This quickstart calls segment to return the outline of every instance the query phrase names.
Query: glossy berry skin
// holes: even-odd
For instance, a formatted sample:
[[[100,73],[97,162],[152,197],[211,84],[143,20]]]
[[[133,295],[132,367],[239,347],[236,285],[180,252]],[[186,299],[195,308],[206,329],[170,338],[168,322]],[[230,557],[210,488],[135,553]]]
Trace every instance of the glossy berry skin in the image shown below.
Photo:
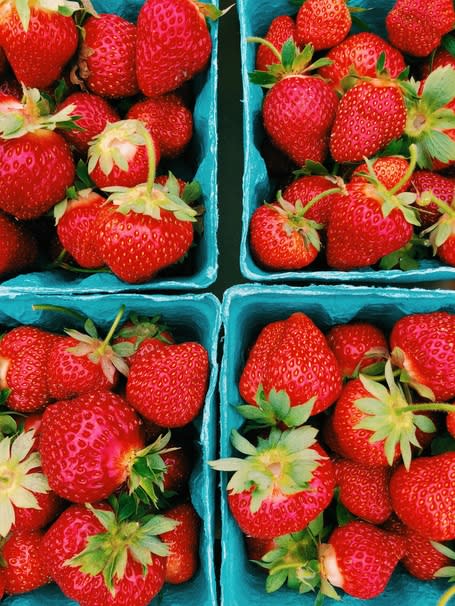
[[[65,198],[67,188],[73,184],[75,173],[74,163],[69,146],[63,138],[58,133],[48,130],[39,130],[15,139],[0,140],[0,208],[6,212],[20,219],[29,219],[36,218],[48,211],[53,205]]]
[[[423,79],[427,78],[430,72],[435,70],[439,67],[442,67],[448,65],[452,66],[455,70],[455,57],[451,54],[443,47],[439,47],[431,56],[425,63],[422,68],[422,77]]]
[[[133,146],[128,143],[128,151],[126,156],[129,168],[125,170],[114,164],[110,172],[107,175],[101,168],[100,162],[97,163],[89,174],[96,187],[101,189],[116,186],[131,188],[139,184],[145,183],[147,181],[149,166],[149,161],[147,151],[145,145],[137,145]],[[156,158],[156,164],[158,164],[159,158],[159,150],[155,141],[154,143]]]
[[[402,318],[395,323],[390,336],[391,349],[397,347],[401,349],[404,354],[404,361],[399,363],[407,372],[414,383],[421,383],[432,390],[437,401],[443,402],[455,398],[455,315],[444,311],[424,314],[413,314]]]
[[[71,17],[62,15],[53,11],[42,10],[38,7],[30,7],[29,31],[25,32],[13,3],[6,3],[0,18],[0,42],[18,81],[29,87],[44,89],[58,79],[64,66],[76,51],[78,42],[78,35],[75,23]]]
[[[433,195],[450,206],[455,198],[455,184],[453,180],[431,171],[425,170],[418,170],[413,173],[411,184],[411,191],[415,191],[417,195],[415,206],[420,210],[419,214],[419,218],[422,228],[428,227],[437,221],[441,214],[441,211],[435,202],[430,202],[430,204],[422,205],[421,203],[427,197]]]
[[[383,184],[387,190],[391,190],[404,178],[409,167],[409,163],[404,157],[398,156],[384,156],[376,159],[372,162],[372,166],[374,174],[379,182]],[[355,170],[350,180],[350,183],[367,183],[368,179],[361,174],[369,174],[367,163],[361,163]],[[411,178],[404,182],[396,193],[400,193],[409,190]]]
[[[11,329],[5,333],[0,341],[0,355],[4,357],[11,357],[18,354],[22,349],[32,347],[39,341],[46,341],[49,337],[49,332],[33,326],[22,325]]]
[[[6,567],[4,570],[5,588],[5,592],[10,595],[15,595],[31,591],[45,585],[50,582],[46,561],[42,556],[42,546],[43,536],[41,531],[36,530],[34,531],[18,531],[10,535],[2,549],[2,555],[6,563]]]
[[[451,413],[447,415],[446,421],[447,429],[451,436],[455,438],[455,413]]]
[[[83,28],[84,32],[83,41],[79,54],[79,71],[90,91],[102,97],[115,99],[132,96],[139,92],[136,75],[136,26],[120,16],[113,14],[101,14],[95,17],[89,17],[84,23]]]
[[[190,422],[197,416],[203,405],[207,387],[209,368],[207,351],[199,343],[187,342],[176,345],[170,345],[155,351],[147,355],[142,355],[131,367],[127,383],[126,393],[128,402],[145,418],[163,427],[182,427]]]
[[[34,238],[25,227],[7,215],[0,211],[0,239],[2,243],[2,247],[0,251],[0,276],[3,277],[18,273],[32,265],[36,261],[38,252],[36,242]]]
[[[264,128],[275,146],[289,157],[296,165],[303,165],[307,159],[323,163],[327,153],[329,135],[335,116],[338,100],[337,96],[331,87],[321,79],[314,77],[302,75],[290,75],[279,80],[268,92],[265,97],[262,110]]]
[[[184,583],[191,579],[195,574],[198,568],[199,561],[198,554],[200,525],[200,520],[193,506],[189,503],[183,503],[172,508],[166,511],[164,515],[168,518],[178,521],[180,523],[174,529],[160,535],[161,540],[168,545],[169,550],[169,554],[166,561],[166,571],[165,582],[172,584],[179,584]]]
[[[12,528],[12,532],[23,531],[31,531],[40,529],[46,527],[56,518],[58,513],[63,509],[63,500],[51,490],[46,493],[33,493],[36,499],[40,508],[38,509],[19,507],[15,507],[15,522]],[[41,469],[37,468],[35,473],[42,473]]]
[[[316,175],[299,177],[283,190],[283,196],[285,200],[295,204],[299,199],[304,206],[314,198],[323,192],[338,186],[329,178]],[[307,210],[305,213],[306,218],[313,220],[323,225],[327,224],[329,220],[332,205],[334,202],[336,194],[332,194],[322,198]]]
[[[413,460],[408,472],[403,466],[398,467],[392,476],[390,483],[390,491],[393,509],[402,522],[410,528],[431,540],[438,541],[446,541],[455,539],[455,493],[453,489],[455,473],[455,453],[449,452],[444,454],[430,457],[421,457]]]
[[[299,9],[296,19],[296,35],[297,43],[300,47],[304,47],[308,43],[312,44],[315,50],[320,50],[332,48],[341,42],[348,34],[352,24],[350,13],[345,0],[306,0]]]
[[[88,150],[90,141],[103,131],[107,124],[120,120],[118,113],[112,108],[106,100],[99,96],[94,94],[83,92],[75,92],[68,96],[63,102],[58,105],[57,110],[59,111],[69,105],[75,105],[72,115],[79,116],[76,125],[84,130],[66,129],[62,131],[62,135],[80,154],[86,154]]]
[[[144,123],[157,143],[163,158],[174,158],[182,153],[190,141],[193,133],[193,123],[192,114],[179,96],[173,93],[168,94],[138,102],[130,108],[127,115],[127,119],[138,119]]]
[[[302,313],[295,313],[285,320],[270,324],[263,329],[250,352],[240,378],[239,387],[242,398],[250,404],[255,405],[255,395],[261,383],[267,395],[271,389],[287,391],[292,406],[304,403],[316,395],[316,400],[312,413],[316,414],[329,407],[337,398],[341,391],[341,376],[335,356],[330,349],[324,336],[308,316]]]
[[[391,11],[387,14],[385,23],[389,40],[395,47],[408,54],[418,57],[425,57],[440,45],[442,36],[452,30],[455,20],[455,12],[452,0],[436,0],[430,3],[423,0],[397,0]]]
[[[40,450],[43,469],[53,490],[62,497],[77,503],[94,502],[109,496],[126,480],[129,474],[129,466],[134,459],[135,453],[144,447],[138,417],[121,397],[107,392],[96,392],[70,400],[58,402],[47,408],[42,419],[40,439]]]
[[[349,75],[350,70],[354,70],[359,76],[367,76],[372,78],[376,77],[376,68],[379,57],[383,52],[385,56],[385,68],[392,78],[396,78],[407,66],[401,53],[390,45],[382,38],[374,33],[362,32],[350,36],[329,51],[326,56],[332,61],[331,65],[320,68],[319,73],[324,78],[337,90],[343,90],[342,80]]]
[[[212,47],[211,37],[204,17],[197,5],[191,0],[146,0],[139,13],[137,23],[137,40],[136,61],[138,82],[141,90],[147,97],[154,97],[176,89],[205,68],[210,58]]]
[[[156,555],[152,555],[152,563],[147,566],[146,576],[141,565],[128,556],[125,574],[122,580],[115,583],[115,597],[111,595],[104,582],[102,574],[92,575],[84,574],[79,567],[66,566],[65,562],[81,552],[86,546],[89,537],[105,531],[104,527],[84,505],[71,505],[46,532],[43,542],[43,553],[47,563],[50,574],[65,595],[75,600],[82,606],[128,606],[132,603],[136,606],[147,606],[152,599],[160,590],[164,583],[166,559]]]
[[[256,538],[274,538],[281,535],[302,530],[326,508],[332,499],[335,482],[333,465],[322,448],[317,444],[312,448],[325,457],[313,473],[313,477],[306,489],[293,494],[283,494],[278,488],[273,495],[264,499],[257,511],[251,512],[251,490],[235,493],[228,493],[228,504],[234,518],[242,531],[246,534]]]
[[[281,52],[283,45],[287,40],[291,39],[295,41],[295,22],[290,16],[284,15],[279,15],[273,19],[265,36],[265,39],[275,46],[276,49]],[[268,66],[278,63],[278,57],[266,46],[261,43],[258,47],[256,57],[256,69],[262,71],[267,71]]]

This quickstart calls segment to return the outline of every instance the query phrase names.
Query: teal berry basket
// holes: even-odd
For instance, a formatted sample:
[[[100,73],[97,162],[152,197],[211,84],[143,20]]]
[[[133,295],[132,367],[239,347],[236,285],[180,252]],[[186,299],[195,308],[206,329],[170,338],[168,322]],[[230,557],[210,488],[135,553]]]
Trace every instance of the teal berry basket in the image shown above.
[[[262,282],[284,282],[288,283],[305,282],[322,283],[326,282],[402,284],[411,285],[430,281],[455,279],[455,268],[444,265],[436,260],[423,260],[418,269],[403,271],[399,269],[383,270],[376,270],[371,267],[348,271],[333,270],[320,265],[303,269],[299,271],[266,271],[258,265],[252,255],[249,243],[249,225],[253,212],[264,202],[273,202],[278,187],[277,182],[270,177],[261,149],[266,136],[262,122],[261,111],[264,93],[260,86],[249,82],[248,74],[254,70],[257,44],[248,43],[247,38],[253,36],[264,37],[273,18],[281,14],[295,15],[298,9],[288,0],[268,0],[261,3],[261,10],[257,11],[257,2],[253,0],[238,0],[238,9],[240,25],[243,95],[244,168],[243,177],[243,190],[242,231],[240,257],[240,267],[242,275],[248,280]],[[394,0],[351,0],[350,5],[370,9],[359,16],[373,32],[385,37],[384,18],[394,4]]]
[[[217,125],[218,53],[218,22],[209,22],[213,48],[210,62],[206,70],[194,78],[190,86],[194,98],[193,117],[194,134],[191,143],[182,157],[166,165],[166,170],[172,170],[177,177],[198,181],[201,187],[202,195],[200,202],[204,209],[202,235],[196,239],[196,245],[191,248],[185,261],[164,270],[149,282],[141,284],[127,284],[111,273],[76,273],[59,269],[32,272],[21,274],[5,281],[2,285],[11,290],[50,293],[60,293],[73,292],[80,293],[142,291],[179,291],[200,290],[208,287],[215,282],[218,271],[218,246],[217,242],[218,222],[217,161],[218,140]],[[135,23],[137,15],[145,0],[91,0],[97,13],[115,13]],[[218,6],[218,0],[209,2]]]
[[[222,313],[225,334],[223,355],[220,374],[220,457],[238,456],[230,444],[231,431],[240,427],[243,420],[234,407],[242,401],[237,386],[247,358],[248,351],[263,327],[270,322],[286,318],[296,311],[305,312],[324,333],[333,325],[354,320],[370,321],[388,332],[398,319],[408,314],[445,310],[455,313],[455,295],[449,291],[430,291],[422,289],[376,288],[347,285],[315,286],[299,288],[290,286],[266,285],[253,284],[234,287],[228,290],[223,300]],[[275,593],[267,594],[265,590],[266,573],[248,560],[242,533],[230,513],[226,496],[227,473],[221,473],[222,560],[220,577],[222,606],[313,606],[315,594],[300,594],[283,587]],[[357,606],[370,604],[376,606],[436,606],[438,599],[448,587],[447,581],[422,582],[412,577],[402,569],[397,569],[384,594],[372,600],[359,600],[340,592],[343,606]],[[339,603],[327,598],[325,604]]]
[[[125,319],[132,310],[139,315],[149,316],[160,315],[176,337],[176,342],[195,340],[204,346],[209,353],[210,373],[208,389],[203,410],[193,423],[197,437],[194,444],[197,456],[190,481],[190,491],[193,504],[201,519],[201,524],[198,571],[193,579],[181,585],[166,585],[153,602],[162,606],[214,606],[217,602],[217,589],[214,559],[215,529],[215,474],[206,463],[216,457],[216,389],[218,373],[217,352],[221,318],[219,302],[213,294],[188,294],[176,296],[128,294],[124,295],[62,296],[50,296],[10,293],[0,295],[0,325],[2,329],[22,324],[29,324],[52,330],[58,331],[73,323],[68,317],[58,313],[32,310],[33,304],[51,304],[67,307],[90,317],[100,329],[107,330],[122,303],[126,306]],[[75,606],[76,602],[65,597],[55,585],[50,585],[30,593],[7,597],[4,601],[5,606]]]

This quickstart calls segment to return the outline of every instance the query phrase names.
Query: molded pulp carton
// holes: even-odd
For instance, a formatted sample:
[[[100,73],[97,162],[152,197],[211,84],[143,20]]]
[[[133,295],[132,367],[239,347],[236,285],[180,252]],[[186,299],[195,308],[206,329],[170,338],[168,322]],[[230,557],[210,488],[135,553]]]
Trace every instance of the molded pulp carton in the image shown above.
[[[114,292],[156,290],[189,290],[206,288],[216,280],[218,268],[218,255],[217,236],[218,224],[217,191],[217,94],[218,72],[217,64],[218,22],[209,22],[213,46],[211,60],[206,70],[195,78],[191,85],[195,98],[193,114],[194,128],[193,140],[183,156],[168,166],[178,177],[197,180],[201,184],[202,194],[200,202],[204,207],[203,224],[204,230],[195,247],[190,250],[189,257],[182,265],[178,264],[168,269],[149,282],[137,285],[127,284],[110,273],[86,274],[60,270],[45,271],[22,274],[3,282],[10,289],[59,293],[68,292]],[[93,0],[93,4],[98,13],[115,13],[135,23],[140,8],[145,0]],[[210,1],[217,6],[217,0]]]
[[[282,14],[296,15],[297,7],[287,0],[267,0],[261,3],[261,11],[257,10],[257,0],[237,0],[240,23],[243,95],[244,161],[243,188],[243,223],[241,245],[240,266],[243,276],[251,281],[272,282],[362,282],[398,284],[400,283],[413,284],[435,280],[455,279],[455,268],[443,265],[438,260],[424,260],[419,269],[404,272],[398,269],[388,270],[376,270],[368,268],[346,272],[327,269],[313,269],[305,268],[300,271],[265,271],[258,266],[252,256],[249,244],[249,223],[254,210],[265,201],[272,202],[276,193],[277,185],[270,177],[260,151],[265,135],[262,123],[261,111],[264,89],[257,85],[249,82],[248,73],[254,71],[257,44],[248,43],[247,38],[251,36],[264,37],[273,18]],[[360,14],[361,19],[366,22],[374,32],[384,36],[384,17],[394,4],[394,0],[353,0],[349,6],[360,6],[371,9]]]
[[[305,312],[324,333],[333,325],[354,320],[370,321],[388,331],[400,317],[414,313],[446,310],[455,313],[455,293],[447,291],[409,290],[393,288],[384,289],[342,285],[299,288],[273,286],[244,285],[230,288],[223,299],[222,314],[225,335],[223,356],[220,377],[220,411],[221,439],[220,458],[239,456],[230,445],[230,433],[241,426],[242,418],[233,407],[241,402],[238,387],[238,382],[249,350],[261,329],[270,322],[289,317],[295,311]],[[222,535],[221,602],[223,606],[313,606],[315,596],[310,594],[301,595],[284,587],[271,595],[265,592],[266,573],[248,560],[242,534],[230,513],[226,497],[226,486],[228,474],[222,473],[221,483],[222,497]],[[359,600],[343,594],[342,605],[347,606],[369,605],[374,606],[434,606],[448,585],[446,580],[428,583],[416,580],[403,571],[397,569],[385,593],[372,600]],[[327,599],[327,604],[336,604],[332,600]]]
[[[216,457],[216,421],[215,394],[218,371],[217,358],[218,337],[220,326],[220,304],[212,294],[171,296],[151,295],[137,295],[109,296],[95,295],[88,297],[40,296],[13,293],[9,296],[1,295],[0,300],[0,325],[2,329],[22,324],[31,324],[56,331],[72,324],[72,320],[60,314],[46,311],[32,311],[32,304],[53,304],[71,308],[90,317],[100,329],[107,329],[122,304],[126,305],[125,319],[131,311],[148,316],[160,315],[176,336],[176,341],[195,340],[202,344],[208,351],[211,371],[204,409],[193,423],[198,436],[195,446],[198,456],[192,473],[190,487],[193,504],[202,520],[199,556],[200,560],[199,569],[195,577],[188,582],[177,586],[166,585],[162,593],[152,601],[161,606],[213,606],[217,603],[214,558],[215,481],[214,474],[206,462]],[[75,606],[76,602],[66,598],[54,584],[31,593],[7,598],[3,601],[6,606]]]

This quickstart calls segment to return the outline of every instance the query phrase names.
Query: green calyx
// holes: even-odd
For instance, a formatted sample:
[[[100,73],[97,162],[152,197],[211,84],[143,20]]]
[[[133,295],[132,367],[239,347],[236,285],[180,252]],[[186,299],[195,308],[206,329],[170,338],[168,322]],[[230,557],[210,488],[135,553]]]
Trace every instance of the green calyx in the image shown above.
[[[250,81],[263,87],[270,88],[278,81],[287,76],[292,75],[302,75],[325,66],[331,65],[332,61],[326,58],[321,58],[311,63],[314,52],[314,47],[310,44],[306,45],[302,51],[297,47],[295,43],[291,38],[284,43],[281,52],[270,42],[262,38],[256,37],[249,37],[246,41],[262,44],[268,47],[280,62],[270,65],[267,71],[256,70],[249,74]]]
[[[129,317],[129,324],[120,328],[115,338],[134,339],[133,348],[133,353],[136,352],[144,340],[151,338],[157,339],[167,344],[172,343],[162,334],[168,330],[167,325],[160,323],[160,316],[155,316],[151,318],[138,316],[134,311]]]
[[[394,347],[391,353],[391,363],[399,369],[399,379],[400,383],[411,386],[420,396],[434,402],[435,398],[433,391],[425,385],[414,380],[406,368],[406,358],[404,352],[398,347]]]
[[[277,195],[277,205],[265,204],[271,208],[284,218],[283,228],[287,236],[291,236],[293,232],[298,232],[303,240],[307,250],[312,246],[319,251],[321,246],[318,230],[322,229],[323,225],[316,222],[305,217],[306,207],[304,208],[300,200],[294,204],[290,203],[283,198],[280,191]]]
[[[431,541],[432,546],[439,552],[446,556],[448,558],[453,561],[453,565],[446,566],[440,569],[433,575],[437,578],[447,578],[449,583],[455,583],[455,550],[451,549],[446,545],[433,541]]]
[[[222,10],[215,6],[215,5],[195,0],[192,0],[197,7],[200,13],[205,17],[213,21],[217,20],[228,12],[235,4],[231,5],[225,9]]]
[[[421,235],[425,235],[429,234],[429,240],[433,249],[433,253],[436,254],[439,247],[443,245],[451,236],[455,235],[455,208],[449,205],[435,196],[431,191],[430,195],[420,200],[420,205],[424,205],[434,203],[438,206],[442,213],[438,220],[432,225],[422,232]]]
[[[232,431],[231,440],[234,447],[247,457],[243,459],[233,457],[211,462],[210,465],[218,471],[234,471],[226,489],[234,494],[246,491],[251,491],[251,512],[255,512],[260,508],[262,501],[271,497],[276,493],[290,495],[306,490],[313,477],[313,473],[317,468],[323,458],[315,449],[317,429],[307,426],[281,431],[276,428],[272,428],[267,438],[259,438],[256,447],[235,430]]]
[[[64,566],[79,568],[82,573],[92,576],[102,574],[105,584],[113,597],[116,593],[116,584],[124,578],[128,560],[131,559],[141,564],[144,577],[146,576],[148,568],[153,562],[153,555],[165,557],[169,554],[168,547],[158,538],[161,534],[171,531],[177,526],[178,522],[161,515],[147,516],[139,520],[119,519],[119,514],[111,510],[98,509],[87,503],[86,506],[103,526],[106,531],[89,537],[86,546],[83,551],[65,562]]]
[[[58,13],[64,16],[71,17],[74,13],[82,8],[79,2],[70,0],[15,0],[14,5],[24,30],[26,32],[28,31],[31,15],[31,8],[48,12],[53,12]]]
[[[17,432],[18,428],[18,424],[14,417],[17,415],[22,416],[21,414],[10,410],[6,407],[6,403],[10,394],[12,390],[8,388],[0,388],[0,440],[7,436],[13,436]]]

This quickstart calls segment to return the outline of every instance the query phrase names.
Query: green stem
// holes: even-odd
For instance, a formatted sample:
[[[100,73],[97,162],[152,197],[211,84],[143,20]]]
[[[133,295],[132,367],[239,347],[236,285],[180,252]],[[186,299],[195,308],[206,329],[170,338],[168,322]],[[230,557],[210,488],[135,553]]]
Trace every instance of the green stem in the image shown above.
[[[374,381],[381,381],[385,379],[386,379],[385,373],[380,375],[367,375],[368,379],[370,379]],[[394,371],[393,372],[393,376],[396,377],[400,375],[401,371],[402,370],[398,369]]]
[[[297,569],[302,567],[306,563],[302,562],[295,562],[293,563],[284,563],[270,569],[270,574],[276,574],[274,573],[279,572],[282,570],[293,569]]]
[[[306,204],[303,209],[302,214],[305,215],[308,210],[319,201],[324,198],[330,195],[339,193],[339,194],[343,193],[341,189],[339,188],[333,188],[326,190],[317,195]]]
[[[109,331],[103,342],[97,350],[100,355],[104,354],[105,351],[115,331],[116,330],[125,311],[125,305],[122,305],[119,310]]]
[[[248,42],[258,43],[266,46],[275,56],[279,61],[281,64],[282,58],[281,54],[272,43],[265,39],[258,37],[249,37],[248,36],[247,41]]]
[[[455,584],[447,590],[441,597],[438,602],[437,606],[446,606],[450,600],[451,598],[455,596]]]
[[[411,144],[409,148],[410,156],[409,165],[404,175],[401,179],[389,192],[393,195],[395,194],[405,185],[412,175],[415,169],[417,161],[417,147],[415,144]]]
[[[435,203],[441,211],[442,211],[450,217],[455,217],[455,209],[442,200],[433,195],[432,194],[431,201],[431,202]]]
[[[143,137],[147,152],[149,165],[148,169],[147,186],[147,192],[150,196],[152,193],[155,180],[156,170],[156,157],[154,145],[152,138],[148,130],[142,123],[138,122],[140,126],[139,131]]]
[[[62,313],[69,316],[74,318],[84,323],[87,319],[87,317],[72,309],[62,306],[58,306],[50,304],[36,304],[31,306],[34,311],[50,311],[58,313]]]
[[[424,403],[420,404],[410,405],[396,409],[399,414],[407,412],[435,411],[441,411],[451,413],[455,413],[455,404],[443,403],[432,403],[430,404]]]

